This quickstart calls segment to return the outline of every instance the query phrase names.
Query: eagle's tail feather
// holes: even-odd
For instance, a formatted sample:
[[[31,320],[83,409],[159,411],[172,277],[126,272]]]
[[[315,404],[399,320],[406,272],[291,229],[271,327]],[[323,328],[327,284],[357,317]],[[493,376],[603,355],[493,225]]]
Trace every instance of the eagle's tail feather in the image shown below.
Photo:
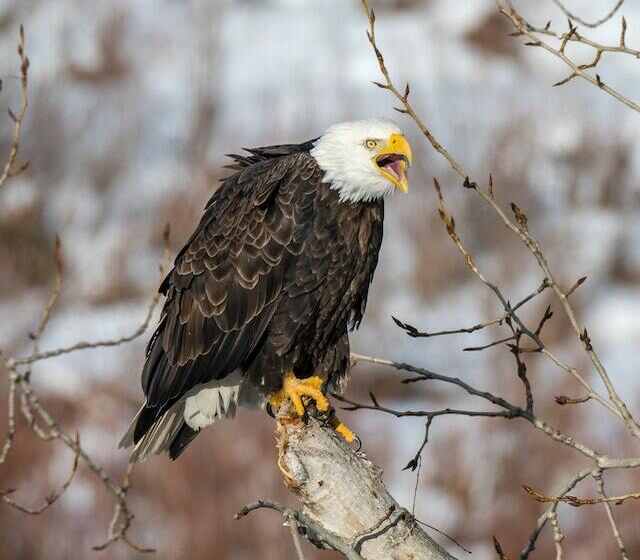
[[[142,405],[142,406],[133,418],[127,431],[121,439],[118,445],[119,448],[128,448],[134,445],[134,435],[136,428],[137,424],[144,412],[146,407],[146,403]]]
[[[137,424],[144,419],[144,413],[146,406],[144,405],[133,420],[129,429],[120,442],[119,447],[129,447],[135,445],[130,457],[130,462],[142,462],[151,455],[168,451],[174,439],[184,424],[184,401],[180,401],[175,404],[151,425],[139,439],[135,441],[134,436]]]
[[[175,403],[165,412],[158,416],[157,409],[143,405],[134,418],[128,430],[118,445],[123,448],[134,446],[130,459],[131,462],[142,462],[151,455],[167,451],[173,460],[180,455],[201,429],[221,419],[234,417],[240,400],[246,405],[252,406],[258,404],[259,398],[254,390],[248,389],[241,392],[241,379],[232,376],[222,380],[217,380],[197,386]]]
[[[198,434],[200,432],[191,428],[188,424],[184,423],[181,428],[173,439],[168,450],[170,458],[173,460],[177,459],[191,442]]]

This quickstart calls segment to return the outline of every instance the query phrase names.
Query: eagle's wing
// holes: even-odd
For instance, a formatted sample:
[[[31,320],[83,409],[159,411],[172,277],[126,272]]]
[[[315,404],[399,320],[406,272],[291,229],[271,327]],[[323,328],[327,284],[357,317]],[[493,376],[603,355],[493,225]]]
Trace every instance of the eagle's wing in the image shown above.
[[[300,254],[309,224],[320,173],[315,160],[305,153],[266,155],[259,152],[244,159],[238,157],[237,173],[226,179],[208,203],[199,226],[176,259],[174,267],[160,287],[166,298],[160,323],[149,344],[141,383],[147,402],[137,417],[132,439],[124,444],[137,442],[159,418],[196,385],[223,378],[242,366],[256,348],[272,317],[282,291],[288,269],[295,257]]]

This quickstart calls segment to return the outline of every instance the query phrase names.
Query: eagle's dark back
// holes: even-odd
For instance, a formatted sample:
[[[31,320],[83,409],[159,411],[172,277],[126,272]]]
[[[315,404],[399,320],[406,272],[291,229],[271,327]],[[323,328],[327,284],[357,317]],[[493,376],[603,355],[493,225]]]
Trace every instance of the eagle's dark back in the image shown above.
[[[339,202],[338,192],[322,181],[324,174],[309,152],[314,141],[301,144],[250,149],[248,156],[232,155],[231,174],[209,200],[199,226],[175,259],[174,267],[159,288],[166,298],[160,323],[149,343],[141,382],[147,400],[121,444],[137,444],[131,460],[141,460],[151,453],[168,450],[172,458],[177,457],[197,433],[184,422],[184,400],[202,384],[239,374],[266,395],[280,389],[284,372],[293,371],[299,378],[319,374],[336,386],[349,367],[348,329],[357,326],[362,318],[382,239],[383,199],[357,204]]]

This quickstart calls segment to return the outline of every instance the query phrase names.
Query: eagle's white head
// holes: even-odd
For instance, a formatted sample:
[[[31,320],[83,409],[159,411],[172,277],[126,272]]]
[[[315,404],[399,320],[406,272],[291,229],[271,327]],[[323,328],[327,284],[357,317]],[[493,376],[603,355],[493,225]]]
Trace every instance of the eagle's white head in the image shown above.
[[[331,126],[317,142],[310,152],[325,173],[323,181],[329,184],[331,188],[338,190],[341,201],[356,202],[364,202],[374,200],[397,189],[403,192],[408,192],[408,183],[406,171],[412,160],[411,148],[398,126],[390,120],[370,119],[342,123]]]

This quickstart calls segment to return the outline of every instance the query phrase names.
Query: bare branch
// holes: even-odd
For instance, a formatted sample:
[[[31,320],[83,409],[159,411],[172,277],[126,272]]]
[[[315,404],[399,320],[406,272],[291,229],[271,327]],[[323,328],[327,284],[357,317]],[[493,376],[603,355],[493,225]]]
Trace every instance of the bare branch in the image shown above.
[[[494,209],[505,225],[519,237],[532,254],[559,300],[578,337],[582,336],[583,329],[579,325],[572,307],[568,301],[566,294],[558,285],[538,242],[522,224],[522,219],[527,217],[518,209],[516,216],[517,224],[511,221],[489,192],[484,191],[474,182],[470,181],[469,176],[462,167],[434,137],[417,115],[411,106],[409,101],[404,99],[392,83],[382,55],[375,41],[375,19],[372,15],[366,0],[362,0],[369,20],[369,30],[367,35],[378,60],[379,67],[386,81],[387,88],[404,106],[407,112],[433,147],[446,159],[459,176],[463,178],[465,187],[473,190]],[[596,393],[576,369],[565,365],[544,347],[538,337],[519,322],[524,333],[535,340],[543,354],[549,357],[560,367],[578,379],[593,398],[605,406],[613,413],[622,417],[627,427],[634,436],[640,438],[640,427],[615,389],[607,372],[594,349],[585,348],[609,395],[609,402]],[[506,307],[508,302],[495,285],[487,281],[477,268],[471,256],[462,244],[455,230],[455,222],[444,206],[442,194],[438,182],[434,179],[434,185],[438,194],[440,203],[439,214],[446,227],[448,233],[465,258],[466,265],[492,290]],[[508,12],[520,26],[524,28],[524,23],[512,12]]]
[[[609,13],[594,22],[588,22],[568,10],[560,0],[553,0],[554,4],[571,20],[575,21],[586,27],[592,28],[596,28],[602,25],[611,19],[616,14],[623,4],[625,0],[618,0]]]
[[[503,338],[481,346],[469,347],[462,348],[464,352],[474,352],[481,351],[500,345],[515,339],[515,335],[510,335],[510,336]]]
[[[624,15],[621,19],[621,31],[620,35],[619,44],[620,48],[623,49],[626,47],[626,41],[627,23],[625,18]]]
[[[486,322],[477,324],[470,327],[465,327],[457,329],[429,332],[419,330],[415,327],[392,316],[392,320],[411,337],[416,338],[426,338],[457,334],[470,334],[490,326],[497,325],[501,325],[509,318],[513,316],[516,311],[540,294],[550,286],[545,278],[537,289],[513,306],[500,317]]]
[[[427,560],[453,560],[452,556],[445,551],[424,532],[409,511],[403,508],[390,496],[383,483],[380,470],[370,462],[364,454],[348,446],[331,427],[314,418],[309,418],[306,423],[297,418],[291,418],[286,410],[281,409],[278,416],[277,444],[279,452],[278,465],[284,476],[285,485],[299,498],[303,505],[302,511],[297,512],[269,503],[263,506],[294,516],[303,535],[315,546],[337,550],[350,559],[423,558]],[[254,504],[243,509],[240,515],[255,508]]]
[[[403,411],[381,406],[375,398],[372,398],[373,404],[369,405],[359,403],[334,393],[332,396],[339,401],[350,405],[341,408],[346,411],[367,410],[371,410],[388,414],[397,418],[406,417],[422,417],[427,418],[425,425],[425,434],[422,442],[413,458],[407,464],[403,470],[410,470],[415,471],[419,464],[424,449],[429,440],[430,429],[433,421],[436,417],[448,415],[491,418],[503,418],[510,419],[520,417],[524,414],[524,411],[507,403],[505,410],[491,411],[481,411],[454,409],[449,408],[433,411],[419,411],[411,410]]]
[[[79,452],[80,446],[79,435],[76,433],[75,437],[76,449],[74,453],[74,458],[71,470],[67,478],[59,490],[50,494],[46,497],[44,502],[41,506],[34,508],[29,508],[18,503],[9,497],[15,490],[12,489],[0,492],[0,495],[5,503],[22,512],[31,515],[37,515],[41,514],[54,504],[67,489],[71,484],[77,471],[79,462]]]
[[[162,293],[155,291],[147,310],[146,316],[140,325],[129,335],[119,338],[90,342],[79,342],[73,345],[44,352],[34,352],[27,357],[15,359],[10,359],[6,362],[9,368],[28,365],[44,360],[86,349],[119,346],[132,341],[138,338],[147,331],[156,308],[162,296]],[[160,278],[164,276],[165,270],[168,262],[169,248],[169,230],[167,225],[164,236],[165,256],[159,266]],[[45,310],[42,321],[43,329],[47,322],[51,308]],[[53,307],[58,296],[55,288],[50,301],[50,306]]]
[[[560,405],[577,404],[581,404],[589,401],[592,398],[588,395],[578,398],[572,398],[564,395],[560,395],[555,397],[555,402]]]
[[[260,500],[244,506],[234,517],[237,521],[258,509],[270,509],[279,512],[287,524],[292,520],[296,523],[297,532],[301,532],[312,544],[319,548],[328,548],[341,552],[346,556],[348,560],[363,560],[359,553],[354,550],[350,544],[344,542],[336,535],[319,525],[304,513],[299,511],[290,509],[271,501],[265,500]]]
[[[56,275],[50,297],[44,308],[36,330],[30,336],[34,347],[31,356],[19,360],[3,357],[9,376],[8,431],[0,458],[0,464],[4,462],[15,440],[16,424],[16,399],[19,393],[22,413],[31,429],[37,436],[46,441],[59,440],[74,452],[74,464],[70,475],[59,491],[47,497],[43,506],[31,508],[19,504],[9,497],[10,491],[2,494],[3,501],[9,505],[26,513],[37,515],[48,509],[71,484],[80,461],[99,479],[105,488],[115,499],[114,514],[109,528],[107,540],[93,549],[103,550],[116,542],[121,541],[133,550],[143,553],[153,552],[153,549],[142,547],[133,542],[127,534],[133,518],[126,500],[132,466],[128,468],[121,484],[114,482],[107,474],[103,467],[97,464],[83,448],[78,439],[66,433],[41,402],[31,386],[29,370],[21,372],[17,369],[22,366],[29,365],[39,360],[73,351],[69,349],[60,349],[39,355],[37,348],[39,340],[46,328],[61,292],[63,267],[60,240],[56,238],[54,257],[56,265]],[[140,336],[147,328],[160,297],[157,293],[152,300],[145,320],[131,336],[97,343],[75,345],[75,349],[82,347],[116,346]],[[169,232],[168,227],[165,231],[165,261],[168,256],[168,244]],[[160,264],[160,273],[164,274],[164,264]]]
[[[62,287],[63,271],[63,262],[61,241],[58,235],[56,235],[54,245],[54,260],[56,273],[53,287],[48,301],[43,311],[40,322],[35,332],[30,335],[36,347],[37,342],[47,327],[50,317],[52,311],[56,305],[60,296]]]
[[[354,362],[366,362],[385,366],[415,374],[415,377],[407,378],[401,382],[406,384],[427,381],[437,381],[458,386],[470,395],[481,398],[509,412],[512,418],[522,418],[528,421],[537,429],[544,433],[552,439],[574,449],[595,462],[597,467],[605,469],[614,468],[634,468],[640,466],[640,457],[628,458],[613,458],[593,449],[576,439],[556,429],[544,420],[529,413],[524,409],[513,404],[503,398],[486,391],[480,390],[458,378],[439,374],[432,371],[409,364],[352,353],[351,357]],[[396,411],[391,408],[379,411],[396,416],[396,412],[401,416],[428,417],[429,411]],[[381,407],[375,403],[371,406],[353,402],[347,402],[352,406],[373,410],[377,410]],[[333,394],[337,399],[341,396]]]
[[[375,18],[366,0],[362,0],[369,22],[368,39],[375,53],[380,71],[384,79],[383,88],[390,92],[401,105],[401,112],[410,116],[433,148],[444,157],[463,182],[463,187],[476,192],[496,213],[505,226],[520,239],[532,255],[543,274],[546,285],[552,289],[582,346],[607,391],[607,397],[600,395],[577,369],[563,362],[549,350],[541,339],[541,331],[553,314],[548,307],[535,329],[528,328],[515,312],[499,287],[484,276],[458,234],[455,220],[444,204],[444,198],[438,181],[433,179],[439,202],[439,214],[449,236],[463,257],[466,265],[494,294],[503,306],[505,313],[502,318],[461,329],[423,333],[409,324],[393,319],[408,335],[416,338],[476,331],[502,322],[511,329],[512,335],[477,350],[513,340],[509,346],[516,359],[517,373],[523,384],[526,398],[526,408],[518,407],[500,397],[478,390],[462,381],[408,365],[360,355],[352,355],[352,362],[365,361],[415,373],[416,377],[405,379],[404,383],[431,380],[457,385],[472,395],[485,399],[502,408],[499,412],[509,411],[526,420],[553,440],[572,448],[591,460],[597,471],[612,468],[635,468],[640,466],[640,458],[611,458],[553,427],[533,413],[533,395],[521,354],[529,352],[539,352],[548,358],[557,366],[574,377],[588,391],[582,399],[559,398],[565,404],[595,400],[604,406],[617,418],[622,419],[629,432],[640,438],[640,427],[615,389],[608,373],[595,350],[586,329],[579,323],[568,299],[586,278],[580,278],[569,290],[563,290],[556,281],[538,240],[532,235],[526,214],[515,203],[511,204],[513,220],[495,200],[493,176],[489,177],[488,189],[484,189],[471,179],[463,167],[436,139],[392,81],[382,53],[376,43]],[[503,0],[501,10],[512,22],[518,35],[526,36],[530,41],[528,45],[544,48],[565,62],[573,73],[561,83],[580,77],[593,83],[635,110],[639,110],[640,106],[622,96],[604,83],[598,74],[588,74],[586,70],[597,67],[604,52],[618,52],[639,56],[638,52],[627,48],[625,43],[626,21],[623,21],[619,47],[610,47],[593,42],[579,34],[575,25],[570,23],[568,32],[558,35],[550,29],[550,22],[542,30],[531,27],[513,8],[508,0]],[[577,474],[541,518],[520,558],[525,560],[534,548],[538,537],[547,522],[551,522],[556,550],[556,559],[563,556],[562,543],[564,538],[557,513],[558,504],[571,500],[567,495],[577,484],[592,473],[593,468]],[[463,411],[445,409],[438,411],[400,411],[383,407],[372,397],[373,405],[361,405],[350,400],[351,409],[365,408],[399,416],[426,416],[424,439],[414,459],[406,467],[415,469],[429,437],[429,431],[435,415],[459,413]],[[568,44],[575,41],[583,43],[597,49],[592,63],[578,66],[564,54]],[[553,35],[560,40],[560,47],[556,48],[539,39],[538,35]],[[519,344],[523,336],[531,340],[536,345],[532,348],[524,348]]]
[[[303,553],[299,536],[299,531],[297,523],[295,516],[289,516],[288,522],[292,538],[298,559],[299,560],[305,560],[304,553]]]
[[[131,525],[133,518],[126,501],[126,495],[130,486],[130,477],[134,467],[134,463],[129,463],[121,484],[116,487],[118,491],[116,504],[114,508],[114,513],[108,531],[108,538],[104,543],[94,546],[93,550],[100,551],[104,550],[114,543],[120,541],[124,542],[128,547],[137,552],[142,553],[153,553],[156,549],[143,547],[133,542],[128,535],[128,531]]]
[[[604,475],[603,471],[599,470],[592,475],[595,479],[598,491],[598,496],[603,499],[603,502],[614,538],[619,549],[622,560],[629,560],[629,558],[625,545],[614,517],[612,508],[605,491],[604,482]]]
[[[8,111],[10,117],[13,122],[13,130],[12,141],[9,154],[0,177],[0,188],[2,188],[9,178],[17,176],[26,170],[28,166],[28,161],[22,164],[16,168],[15,165],[19,154],[23,122],[26,116],[28,107],[28,74],[30,63],[26,53],[24,28],[21,24],[20,28],[18,46],[17,50],[20,62],[21,105],[20,111],[16,114],[9,108]]]
[[[113,347],[118,346],[132,341],[138,338],[145,333],[148,328],[156,308],[161,298],[161,294],[157,293],[153,297],[147,310],[146,316],[140,325],[129,335],[119,338],[90,342],[79,342],[71,346],[33,354],[28,357],[8,360],[8,365],[11,367],[29,365],[44,360],[75,352],[81,350],[94,348]]]
[[[551,524],[553,533],[554,541],[556,549],[556,560],[562,560],[563,554],[562,542],[564,539],[564,535],[560,527],[557,511],[553,510],[549,515],[549,519]]]
[[[616,496],[608,497],[603,495],[595,497],[577,497],[572,495],[556,496],[547,496],[525,484],[523,487],[527,494],[537,501],[543,503],[561,502],[566,503],[574,507],[606,503],[612,503],[617,506],[628,500],[636,500],[640,499],[640,492],[632,493]]]
[[[498,560],[509,560],[509,558],[505,552],[504,552],[502,547],[500,543],[497,538],[493,535],[493,540],[494,548],[498,557]]]
[[[12,372],[9,377],[8,400],[8,426],[6,435],[2,450],[0,453],[0,466],[5,462],[14,442],[16,430],[15,406],[17,381],[16,374]]]
[[[560,503],[558,500],[553,505],[538,518],[537,526],[531,535],[525,547],[521,552],[519,556],[519,560],[527,560],[536,547],[537,541],[542,531],[557,509]],[[594,472],[590,469],[586,469],[579,472],[568,481],[564,486],[562,490],[558,495],[563,496],[575,488],[579,483]]]
[[[367,36],[376,56],[379,68],[385,80],[384,89],[390,91],[403,106],[402,112],[408,115],[416,122],[422,133],[428,139],[431,144],[449,163],[452,168],[461,176],[466,176],[462,167],[436,139],[420,119],[414,110],[408,98],[405,98],[396,88],[392,82],[385,64],[384,58],[376,43],[375,30],[375,15],[372,9],[369,8],[368,0],[361,0],[364,9],[369,23],[369,28],[367,32]]]
[[[629,49],[625,45],[614,46],[605,46],[586,39],[578,34],[576,28],[570,24],[569,32],[559,36],[547,28],[541,29],[536,28],[529,24],[513,6],[509,0],[497,0],[500,11],[509,19],[517,31],[516,35],[526,36],[530,41],[527,46],[540,47],[562,61],[571,68],[572,72],[570,76],[558,82],[554,86],[564,85],[577,76],[595,85],[634,111],[640,112],[640,105],[626,97],[616,90],[604,83],[598,74],[594,76],[584,71],[597,65],[603,52],[623,52],[639,57],[640,52]],[[566,43],[573,40],[577,41],[596,48],[596,58],[593,63],[586,65],[578,65],[567,56],[564,51]],[[559,49],[540,39],[538,35],[553,35],[561,40],[561,45]]]

